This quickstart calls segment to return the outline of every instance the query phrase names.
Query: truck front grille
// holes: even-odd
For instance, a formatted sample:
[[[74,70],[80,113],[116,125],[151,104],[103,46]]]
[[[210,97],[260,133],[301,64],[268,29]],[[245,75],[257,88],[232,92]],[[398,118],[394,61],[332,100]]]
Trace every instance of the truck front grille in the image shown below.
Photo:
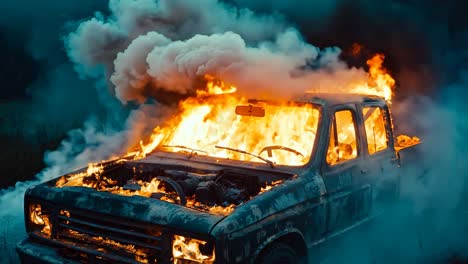
[[[63,209],[58,211],[55,217],[56,218],[52,226],[52,235],[54,242],[59,243],[61,247],[59,251],[63,256],[79,260],[86,263],[95,262],[103,263],[107,262],[112,263],[168,263],[171,257],[169,249],[171,248],[172,236],[167,230],[159,226],[127,219],[118,218],[111,216],[76,210],[67,210]]]

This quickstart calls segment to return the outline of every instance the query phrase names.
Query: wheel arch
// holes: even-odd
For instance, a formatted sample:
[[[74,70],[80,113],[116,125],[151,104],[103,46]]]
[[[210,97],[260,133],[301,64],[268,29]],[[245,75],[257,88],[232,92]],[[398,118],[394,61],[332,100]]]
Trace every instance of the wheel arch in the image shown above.
[[[297,252],[301,256],[308,257],[307,246],[304,238],[300,231],[296,229],[293,230],[285,231],[276,235],[271,237],[263,242],[257,249],[255,253],[254,263],[257,263],[258,259],[261,255],[266,250],[275,243],[284,243],[293,247]]]

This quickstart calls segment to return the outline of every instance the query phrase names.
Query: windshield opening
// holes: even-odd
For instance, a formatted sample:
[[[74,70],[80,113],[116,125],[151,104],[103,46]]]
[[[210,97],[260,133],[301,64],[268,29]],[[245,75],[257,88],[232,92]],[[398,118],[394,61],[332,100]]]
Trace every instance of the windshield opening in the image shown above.
[[[200,155],[244,161],[265,163],[277,165],[300,166],[306,164],[310,159],[317,131],[319,112],[318,108],[311,104],[303,103],[270,103],[263,101],[250,102],[245,99],[228,95],[206,99],[194,98],[184,101],[180,106],[181,112],[167,127],[157,128],[152,137],[158,140],[152,143],[160,151],[189,153],[189,157]]]

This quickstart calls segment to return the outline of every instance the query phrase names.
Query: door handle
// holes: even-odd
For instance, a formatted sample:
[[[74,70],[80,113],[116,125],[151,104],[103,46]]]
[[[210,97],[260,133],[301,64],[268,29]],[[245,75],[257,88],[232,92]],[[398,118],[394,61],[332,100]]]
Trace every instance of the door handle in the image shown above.
[[[361,173],[363,174],[367,174],[368,170],[366,169],[361,169]]]

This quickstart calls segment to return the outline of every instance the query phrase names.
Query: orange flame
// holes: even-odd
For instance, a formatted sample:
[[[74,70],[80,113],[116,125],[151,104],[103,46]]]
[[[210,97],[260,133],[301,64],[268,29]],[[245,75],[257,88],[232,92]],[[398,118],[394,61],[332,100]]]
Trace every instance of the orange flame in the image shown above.
[[[263,154],[262,157],[267,158],[278,164],[291,165],[304,165],[310,157],[311,144],[314,140],[318,117],[318,112],[306,107],[283,104],[279,106],[262,105],[267,111],[268,115],[262,118],[235,116],[234,111],[236,105],[248,104],[247,99],[226,95],[237,91],[236,87],[227,84],[210,75],[203,76],[207,82],[206,89],[197,91],[197,98],[190,98],[180,103],[180,114],[172,119],[166,126],[155,128],[149,140],[145,143],[141,142],[141,150],[134,158],[142,158],[162,145],[175,146],[184,146],[203,151],[204,153],[194,152],[198,154],[205,154],[210,156],[260,162],[257,158],[240,153],[235,153],[225,149],[216,149],[215,146],[220,145],[242,150],[256,154]],[[379,96],[391,103],[395,81],[383,66],[384,55],[376,54],[367,61],[369,69],[367,82],[357,84],[347,92],[354,93]],[[279,146],[289,147],[302,154],[298,155],[284,150],[275,151],[273,157],[269,151],[268,158],[261,149],[266,146]],[[385,130],[373,134],[373,141],[383,142],[387,141]],[[376,130],[374,123],[381,119],[381,115],[373,115],[370,122],[366,123],[366,128]],[[208,96],[216,94],[224,94],[222,99]],[[381,125],[378,129],[385,129]],[[356,45],[356,49],[361,47]]]
[[[183,236],[175,235],[173,243],[173,255],[175,259],[174,263],[186,263],[187,261],[199,263],[213,263],[215,259],[214,251],[209,255],[204,254],[200,251],[200,247],[206,244],[207,242],[195,239],[189,238]]]
[[[271,183],[266,185],[265,187],[261,187],[260,193],[263,193],[272,189],[273,187],[278,185],[282,183],[283,182],[285,181],[283,180],[276,180],[278,181],[271,182]]]
[[[42,208],[40,204],[29,204],[30,221],[33,223],[39,226],[43,226],[40,232],[47,237],[51,237],[51,224],[49,220],[49,215],[44,213]]]
[[[206,86],[196,91],[197,97],[191,97],[179,103],[179,113],[160,126],[155,127],[148,140],[140,141],[140,151],[133,153],[135,159],[140,159],[154,151],[166,151],[187,154],[189,158],[198,155],[204,155],[222,159],[228,159],[281,165],[298,166],[305,165],[310,159],[316,136],[320,112],[311,104],[277,102],[249,101],[232,93],[238,89],[210,75],[205,75]],[[84,186],[123,195],[136,195],[152,197],[155,192],[163,195],[158,199],[170,202],[178,202],[177,198],[160,186],[161,181],[155,178],[146,182],[140,180],[134,183],[140,188],[130,190],[112,184],[112,180],[102,176],[103,166],[91,163],[85,172],[64,176],[56,182],[56,187],[69,186]],[[336,135],[330,139],[326,161],[331,165],[358,156],[357,132],[354,125],[352,113],[337,113],[331,131]],[[369,66],[368,79],[366,83],[357,84],[346,92],[381,96],[390,103],[395,80],[388,74],[383,66],[384,55],[377,54],[366,62]],[[388,148],[389,141],[386,124],[387,114],[384,109],[374,107],[364,107],[363,115],[369,155]],[[187,197],[187,207],[196,208],[216,214],[228,215],[235,208],[234,204],[221,206],[201,204],[192,197]],[[395,150],[419,143],[419,139],[415,137],[411,138],[405,135],[397,137]],[[271,183],[260,190],[261,194],[282,182],[281,181]],[[237,113],[237,108],[240,105],[249,110],[245,114]],[[257,116],[252,109],[257,109]]]
[[[383,97],[387,101],[391,102],[392,97],[393,93],[392,89],[394,89],[395,81],[391,75],[387,73],[387,70],[383,67],[383,63],[385,56],[382,54],[375,54],[371,59],[367,60],[367,64],[369,67],[368,78],[368,82],[359,84],[354,87],[350,92],[353,93],[372,95]]]
[[[415,136],[411,137],[406,135],[399,135],[396,139],[396,149],[397,151],[420,143],[420,138]]]
[[[206,87],[205,87],[196,91],[197,96],[201,98],[207,96],[214,95],[229,94],[234,93],[238,90],[235,86],[229,85],[222,81],[209,74],[205,74],[204,78],[206,82]],[[143,158],[149,153],[155,149],[162,141],[166,135],[171,129],[163,128],[159,127],[154,128],[153,132],[150,137],[148,143],[144,144],[143,141],[140,141],[140,151],[133,153],[127,153],[127,155],[135,154],[134,158],[137,159]],[[188,100],[180,104],[183,105],[185,102],[185,109],[190,108]],[[198,113],[203,115],[203,109],[199,108],[198,109]],[[197,114],[196,112],[190,116],[196,116]],[[204,109],[207,109],[206,106]],[[194,111],[195,109],[191,110]]]
[[[213,76],[205,73],[204,78],[207,81],[206,86],[206,90],[204,89],[200,90],[202,89],[197,90],[197,96],[212,95],[226,94],[233,93],[237,91],[237,87],[230,85],[228,85],[221,80],[217,79]]]
[[[249,155],[224,149],[217,148],[218,145],[242,150],[261,156],[278,164],[289,165],[304,165],[309,160],[318,124],[319,111],[309,104],[300,105],[289,103],[274,105],[263,103],[257,103],[258,107],[265,109],[265,117],[243,116],[235,114],[236,105],[249,105],[246,99],[236,97],[232,95],[223,95],[222,97],[202,98],[189,98],[180,104],[181,113],[171,121],[168,126],[155,128],[153,135],[147,144],[142,144],[142,151],[136,157],[142,157],[153,150],[158,146],[184,146],[203,151],[196,154],[205,154],[215,157],[251,161],[262,162],[259,158]],[[266,151],[262,151],[265,146],[285,146],[296,151],[290,151],[279,148],[275,150],[273,155]]]

